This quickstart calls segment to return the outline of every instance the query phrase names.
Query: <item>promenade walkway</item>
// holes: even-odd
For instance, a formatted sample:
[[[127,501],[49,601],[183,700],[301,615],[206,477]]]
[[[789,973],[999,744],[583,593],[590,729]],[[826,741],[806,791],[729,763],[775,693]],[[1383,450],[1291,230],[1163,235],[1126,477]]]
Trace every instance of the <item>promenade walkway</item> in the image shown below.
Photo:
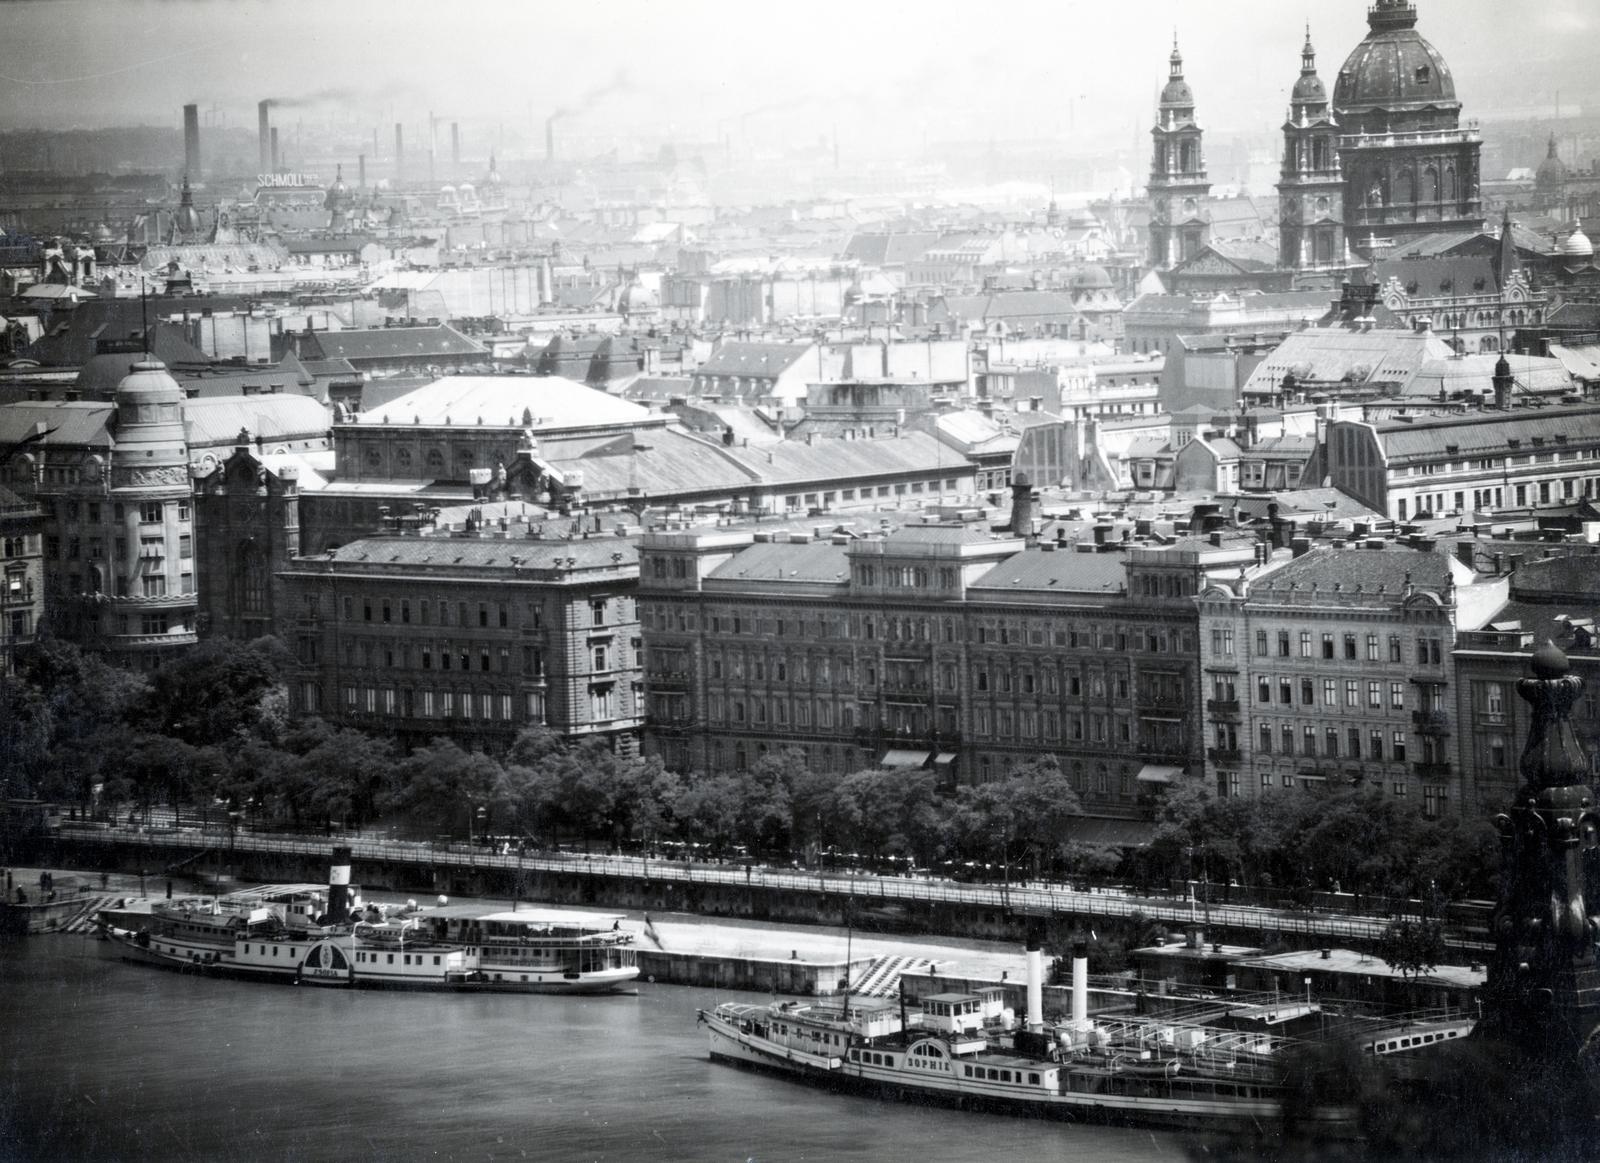
[[[459,843],[414,842],[360,834],[342,834],[337,837],[233,832],[218,824],[208,828],[167,828],[65,821],[61,827],[62,837],[150,848],[153,868],[200,863],[194,854],[223,857],[230,851],[293,853],[326,859],[336,843],[350,846],[356,858],[458,869],[498,869],[578,873],[586,876],[801,891],[855,899],[859,907],[883,907],[901,903],[933,901],[985,907],[1040,916],[1141,917],[1170,924],[1204,922],[1216,927],[1272,933],[1304,946],[1374,940],[1382,935],[1391,918],[1194,901],[1170,897],[1133,895],[1117,889],[1087,891],[1047,884],[973,885],[935,878],[774,869],[762,866],[706,864],[632,856],[592,855],[564,852],[505,853]],[[1449,946],[1468,953],[1487,951],[1491,944],[1470,933],[1446,932]]]

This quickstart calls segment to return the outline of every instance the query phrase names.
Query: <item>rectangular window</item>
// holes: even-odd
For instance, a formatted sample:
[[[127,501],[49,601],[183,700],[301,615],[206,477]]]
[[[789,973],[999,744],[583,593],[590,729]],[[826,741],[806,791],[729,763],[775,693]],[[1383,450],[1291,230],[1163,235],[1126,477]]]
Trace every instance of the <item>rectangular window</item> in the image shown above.
[[[1403,710],[1405,706],[1405,688],[1402,682],[1390,682],[1390,708]]]
[[[1346,633],[1343,640],[1344,646],[1343,656],[1345,660],[1356,660],[1357,656],[1357,641],[1355,633]]]
[[[1299,656],[1303,658],[1311,658],[1313,655],[1312,635],[1310,631],[1303,630],[1299,632]]]
[[[1389,646],[1389,661],[1392,663],[1398,663],[1402,661],[1402,649],[1400,636],[1396,635],[1391,635],[1388,640]]]
[[[1373,662],[1380,661],[1380,643],[1379,636],[1375,633],[1368,633],[1365,640],[1366,660]]]
[[[1334,639],[1334,635],[1330,632],[1324,632],[1322,635],[1322,658],[1326,660],[1331,660],[1335,658]]]
[[[1367,685],[1367,704],[1369,708],[1382,708],[1382,684],[1375,681],[1369,681]]]
[[[1291,679],[1286,677],[1280,677],[1278,681],[1279,691],[1279,703],[1286,705],[1291,705],[1293,701],[1293,684]]]
[[[1315,681],[1310,678],[1302,678],[1300,681],[1301,695],[1301,704],[1309,706],[1315,704]]]
[[[1391,755],[1396,762],[1404,762],[1406,758],[1406,733],[1402,731],[1396,731],[1392,733],[1391,744]]]
[[[1327,727],[1324,734],[1324,754],[1331,758],[1337,758],[1339,753],[1338,730],[1334,727]]]
[[[1337,680],[1333,679],[1322,679],[1323,703],[1327,706],[1338,706],[1338,699]]]
[[[1290,633],[1286,630],[1280,630],[1277,634],[1278,657],[1290,657]]]
[[[1359,706],[1359,682],[1356,680],[1346,680],[1345,685],[1345,700],[1346,706],[1351,708]]]
[[[1255,635],[1256,647],[1255,652],[1258,657],[1266,657],[1269,652],[1267,631],[1263,630],[1257,630]]]
[[[159,524],[163,521],[164,513],[164,506],[162,502],[145,502],[140,504],[140,521],[144,524]]]
[[[1383,757],[1383,732],[1379,730],[1371,730],[1369,738],[1369,753],[1368,758],[1380,761]]]

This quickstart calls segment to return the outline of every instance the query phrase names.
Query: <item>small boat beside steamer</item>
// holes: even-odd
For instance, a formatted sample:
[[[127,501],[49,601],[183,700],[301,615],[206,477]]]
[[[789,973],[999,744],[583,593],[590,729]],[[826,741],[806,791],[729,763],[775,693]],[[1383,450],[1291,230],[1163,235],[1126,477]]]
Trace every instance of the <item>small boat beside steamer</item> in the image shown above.
[[[699,1012],[713,1059],[765,1070],[822,1086],[866,1094],[1072,1119],[1255,1132],[1281,1119],[1291,1041],[1277,1035],[1138,1016],[1093,1020],[1088,1017],[1087,958],[1081,949],[1074,958],[1072,1019],[1052,1026],[1036,1020],[1017,1026],[998,989],[924,997],[912,1007],[904,1000],[850,997],[834,1002],[779,1001],[764,1005],[730,1002]],[[1312,1114],[1322,1135],[1354,1134],[1354,1110],[1329,1105]],[[1042,1014],[1042,967],[1038,948],[1028,949],[1029,1016]]]
[[[498,909],[481,905],[436,907],[361,905],[349,886],[349,849],[336,849],[328,887],[307,884],[266,886],[215,898],[155,902],[147,915],[108,910],[101,917],[106,954],[130,961],[184,970],[310,985],[488,992],[605,993],[628,987],[639,975],[632,933],[621,928],[619,915],[536,908]]]

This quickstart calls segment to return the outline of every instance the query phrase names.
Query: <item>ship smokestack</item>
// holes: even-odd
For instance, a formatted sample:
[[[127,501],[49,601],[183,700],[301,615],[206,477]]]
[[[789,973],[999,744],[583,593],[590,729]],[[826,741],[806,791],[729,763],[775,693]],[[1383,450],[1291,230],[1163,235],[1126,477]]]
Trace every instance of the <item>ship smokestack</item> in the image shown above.
[[[332,851],[330,862],[328,904],[325,924],[339,924],[349,919],[350,912],[350,888],[352,849],[348,846],[335,846]]]
[[[1041,941],[1036,929],[1030,925],[1026,948],[1026,999],[1028,1030],[1033,1033],[1040,1033],[1044,1030],[1042,995],[1043,973]]]
[[[264,100],[258,103],[258,144],[260,169],[262,173],[270,173],[272,169],[272,159],[270,135],[270,100]]]
[[[1075,1031],[1083,1031],[1089,1028],[1088,1013],[1088,964],[1087,943],[1078,940],[1073,946],[1072,977],[1072,1025]]]
[[[185,152],[185,173],[194,181],[201,181],[200,134],[198,104],[185,104],[183,108],[184,142]]]

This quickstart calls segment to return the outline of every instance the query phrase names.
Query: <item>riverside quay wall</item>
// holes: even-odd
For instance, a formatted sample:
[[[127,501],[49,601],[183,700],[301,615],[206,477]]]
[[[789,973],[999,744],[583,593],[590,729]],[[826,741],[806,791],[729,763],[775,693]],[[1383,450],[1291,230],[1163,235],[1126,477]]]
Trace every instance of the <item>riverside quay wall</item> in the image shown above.
[[[479,847],[408,842],[364,836],[290,836],[221,829],[135,828],[65,824],[31,844],[40,862],[56,866],[228,882],[324,882],[333,844],[346,844],[354,851],[353,881],[369,891],[529,900],[578,907],[688,914],[798,925],[852,925],[861,932],[929,934],[1002,941],[1020,941],[1039,920],[1091,928],[1151,922],[1176,926],[1202,922],[1210,939],[1255,944],[1279,941],[1290,947],[1372,948],[1382,936],[1389,918],[1213,904],[1206,908],[1193,901],[1036,885],[966,885],[937,879],[860,875],[566,853],[500,853]],[[1481,943],[1473,934],[1452,933],[1446,939],[1457,949],[1473,955]]]

